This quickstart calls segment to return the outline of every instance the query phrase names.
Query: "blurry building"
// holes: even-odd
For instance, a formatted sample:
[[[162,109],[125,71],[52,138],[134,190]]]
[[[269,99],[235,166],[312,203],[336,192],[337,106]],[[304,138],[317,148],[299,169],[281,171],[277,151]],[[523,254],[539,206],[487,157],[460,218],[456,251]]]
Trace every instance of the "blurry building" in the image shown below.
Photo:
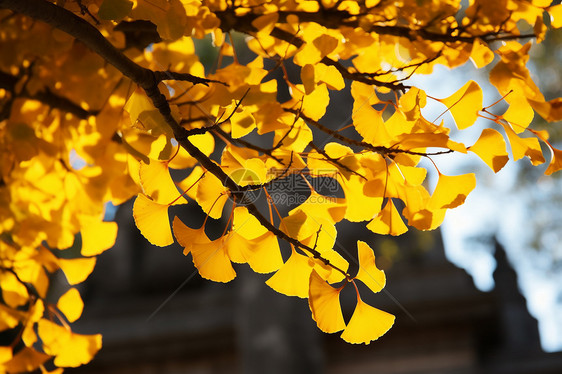
[[[337,245],[354,249],[356,239],[370,241],[375,246],[379,266],[387,269],[387,285],[384,291],[365,301],[397,316],[395,325],[387,334],[369,345],[351,345],[342,341],[338,334],[328,335],[320,332],[311,317],[307,301],[278,294],[263,283],[269,277],[252,273],[243,266],[237,266],[238,278],[227,284],[218,284],[201,279],[195,272],[190,257],[186,258],[178,247],[158,248],[150,246],[131,222],[130,206],[123,209],[117,246],[100,257],[96,270],[84,287],[86,308],[76,330],[85,333],[102,332],[103,347],[93,362],[69,373],[153,373],[164,374],[187,373],[344,373],[348,374],[373,373],[487,373],[534,374],[562,372],[562,353],[547,354],[541,351],[536,320],[527,313],[525,301],[518,289],[516,276],[500,246],[496,246],[497,269],[494,274],[496,286],[492,293],[479,292],[467,274],[447,261],[437,233],[412,232],[394,244],[399,254],[391,256],[380,252],[393,252],[385,238],[373,243],[373,234],[354,234],[352,238],[340,237]],[[354,309],[354,300],[343,295],[344,315],[349,317]]]

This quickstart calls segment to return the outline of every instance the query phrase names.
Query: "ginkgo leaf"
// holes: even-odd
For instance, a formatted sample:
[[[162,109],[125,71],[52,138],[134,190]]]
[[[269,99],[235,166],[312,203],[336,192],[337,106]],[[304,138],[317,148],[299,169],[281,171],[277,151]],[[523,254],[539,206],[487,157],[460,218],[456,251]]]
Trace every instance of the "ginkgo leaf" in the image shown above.
[[[81,225],[82,227],[80,232],[81,234],[82,243],[81,254],[84,256],[94,256],[100,254],[114,245],[117,235],[118,227],[116,222],[109,222],[89,220],[84,220]]]
[[[273,233],[268,231],[258,237],[249,240],[243,237],[233,230],[229,233],[225,244],[227,248],[228,257],[234,262],[241,263],[248,263],[254,272],[265,274],[273,272],[277,270],[283,265],[283,261],[280,250],[277,238]]]
[[[15,308],[24,304],[29,301],[29,295],[27,289],[23,283],[18,279],[14,273],[7,271],[0,271],[0,284],[2,292],[2,298],[5,303],[10,307]]]
[[[469,148],[469,150],[477,155],[496,173],[503,168],[503,167],[509,160],[508,154],[507,154],[505,141],[502,135],[494,129],[484,129],[476,143]]]
[[[333,223],[339,222],[344,218],[347,206],[345,198],[337,198],[335,197],[322,195],[313,190],[307,199],[298,207],[289,212],[289,215],[296,213],[297,209],[301,210],[309,217],[328,219]]]
[[[157,203],[151,200],[143,194],[139,194],[136,199],[133,206],[133,216],[137,227],[143,236],[152,244],[163,247],[173,243],[172,233],[170,227],[168,213],[168,205]]]
[[[509,107],[505,113],[501,117],[510,123],[513,130],[517,133],[522,133],[532,121],[534,117],[534,111],[523,94],[514,91],[506,97],[506,101],[509,103]]]
[[[398,236],[408,231],[408,229],[394,205],[391,199],[388,200],[385,206],[374,219],[367,224],[367,228],[375,233],[383,235],[389,235]]]
[[[370,248],[368,244],[362,241],[357,241],[358,251],[358,257],[359,267],[358,272],[355,278],[360,280],[371,289],[371,291],[375,293],[381,291],[384,287],[386,283],[386,279],[384,271],[378,269],[376,265],[374,251]]]
[[[319,329],[324,332],[329,333],[333,333],[345,329],[345,323],[343,318],[339,296],[342,288],[335,289],[331,286],[314,271],[310,274],[309,297],[309,306],[312,313],[312,317],[316,322]]]
[[[511,127],[502,123],[502,125],[507,135],[510,144],[514,162],[526,156],[528,157],[533,165],[538,165],[544,163],[545,161],[538,139],[534,137],[524,138],[519,137],[511,128]]]
[[[142,90],[138,89],[132,93],[124,107],[124,110],[128,112],[133,126],[137,126],[139,121],[141,127],[147,131],[151,131],[153,135],[168,134],[170,138],[173,135],[164,118],[154,106],[150,100]]]
[[[71,323],[76,321],[81,315],[83,310],[84,304],[80,295],[80,294],[76,288],[70,288],[67,292],[60,297],[57,303],[57,307],[65,316]]]
[[[195,196],[197,202],[205,213],[212,218],[219,219],[222,215],[223,208],[229,196],[227,190],[223,185],[220,180],[211,173],[207,173],[197,184],[196,197]]]
[[[150,197],[152,201],[161,204],[171,205],[183,204],[187,203],[185,199],[178,190],[174,182],[171,178],[167,162],[162,162],[154,160],[151,160],[150,164],[140,163],[140,167],[139,172],[141,185],[146,196]]]
[[[428,206],[433,209],[451,209],[463,204],[467,196],[476,187],[476,179],[474,173],[465,174],[456,176],[448,176],[441,174],[439,176],[438,182]]]
[[[354,344],[369,344],[371,341],[376,340],[387,332],[391,328],[394,323],[395,317],[393,315],[371,306],[364,302],[358,297],[356,307],[352,316],[341,336],[344,341]]]
[[[562,4],[557,4],[559,5],[555,5],[548,8],[548,13],[550,14],[551,20],[551,26],[554,28],[561,28],[562,26]]]
[[[296,296],[302,298],[307,298],[309,293],[309,280],[314,264],[313,260],[305,256],[300,254],[293,250],[291,256],[275,274],[265,282],[266,284],[279,293],[289,296]]]
[[[556,98],[549,101],[537,101],[528,99],[529,104],[533,107],[542,118],[548,122],[556,122],[562,120],[562,98]]]
[[[46,353],[55,356],[54,365],[61,367],[77,367],[83,364],[90,362],[94,356],[101,347],[102,337],[100,334],[92,335],[83,335],[74,333],[55,323],[45,319],[41,319],[38,323],[38,333],[41,338]]]
[[[550,175],[553,173],[562,169],[562,151],[551,146],[549,146],[549,148],[551,152],[551,160],[548,167],[545,171],[545,175]]]
[[[225,108],[225,116],[230,116],[231,132],[231,136],[234,138],[239,138],[249,134],[252,130],[256,128],[256,122],[251,112],[248,108],[242,106],[238,106],[237,102],[233,100],[231,104]]]
[[[458,128],[461,130],[465,129],[473,125],[477,118],[478,112],[482,107],[483,95],[480,87],[475,81],[469,81],[454,94],[444,99],[438,100],[445,105],[453,117]]]
[[[75,285],[84,281],[90,275],[94,268],[96,263],[97,257],[93,257],[89,258],[63,259],[57,260],[61,269],[64,273],[69,284],[71,285]]]
[[[236,277],[236,273],[233,268],[228,254],[227,243],[229,239],[228,235],[212,241],[208,238],[204,230],[204,225],[197,229],[192,229],[187,226],[176,216],[173,223],[174,234],[177,240],[184,248],[184,256],[191,252],[193,262],[201,277],[217,282],[228,282]]]
[[[3,367],[7,372],[12,373],[29,373],[35,371],[51,357],[43,352],[39,352],[32,348],[24,347],[14,355],[13,358],[4,364]]]
[[[311,64],[306,64],[306,65],[302,67],[300,75],[306,95],[310,95],[314,90],[316,86],[315,74],[315,70],[313,65]]]
[[[490,49],[487,44],[483,42],[479,39],[476,39],[473,44],[473,47],[471,53],[470,58],[476,67],[480,69],[486,66],[493,61],[494,57],[494,53]]]

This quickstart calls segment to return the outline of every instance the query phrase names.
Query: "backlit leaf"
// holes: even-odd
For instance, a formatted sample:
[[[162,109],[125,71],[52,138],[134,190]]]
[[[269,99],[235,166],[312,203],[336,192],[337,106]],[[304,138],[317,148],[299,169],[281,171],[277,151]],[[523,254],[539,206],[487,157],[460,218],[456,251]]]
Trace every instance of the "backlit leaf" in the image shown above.
[[[472,173],[455,176],[448,176],[441,174],[439,176],[438,182],[430,201],[429,207],[435,209],[451,209],[463,204],[467,196],[476,187],[476,181],[475,174]]]
[[[318,328],[324,332],[329,333],[333,333],[345,329],[345,324],[342,313],[339,297],[342,288],[336,289],[331,286],[314,271],[310,275],[309,298],[309,304],[312,314],[313,319],[317,322]]]
[[[38,323],[38,333],[41,338],[46,353],[55,356],[54,364],[60,367],[77,367],[83,364],[90,362],[94,356],[101,347],[102,339],[101,335],[84,335],[73,333],[65,328],[50,321],[42,318]]]
[[[445,105],[453,117],[457,126],[460,130],[465,129],[473,125],[477,118],[478,111],[482,108],[483,95],[480,87],[475,81],[469,81],[454,94],[444,99],[438,100]]]
[[[378,269],[376,265],[374,252],[367,243],[360,241],[357,242],[358,250],[358,257],[359,267],[358,272],[355,278],[360,280],[371,289],[371,291],[375,293],[381,291],[384,287],[386,283],[386,279],[384,271]]]
[[[74,285],[83,282],[90,275],[94,268],[97,260],[94,256],[91,258],[63,259],[62,258],[58,260],[61,269],[64,273],[69,284]]]
[[[393,315],[373,307],[365,303],[358,297],[356,307],[352,316],[341,336],[344,341],[354,344],[369,344],[371,341],[376,340],[387,332],[391,328],[394,323],[395,318]]]
[[[151,200],[143,194],[139,194],[136,199],[133,206],[133,216],[137,227],[143,236],[152,244],[163,247],[173,243],[173,239],[168,216],[168,210],[169,206],[166,204],[160,204]]]
[[[307,298],[309,294],[309,280],[314,264],[313,260],[305,256],[300,254],[293,250],[291,256],[275,274],[265,282],[266,284],[276,291],[288,296],[296,296],[302,298]]]
[[[496,173],[503,168],[504,165],[508,162],[509,158],[506,149],[505,141],[502,135],[494,129],[484,129],[476,143],[468,149],[476,154]]]
[[[401,217],[390,198],[387,203],[383,209],[372,221],[367,224],[367,228],[375,233],[383,235],[389,235],[398,236],[404,233],[408,230]]]
[[[57,307],[65,316],[71,323],[76,321],[81,315],[83,310],[84,304],[80,295],[76,288],[70,288],[67,292],[60,297],[57,303]]]

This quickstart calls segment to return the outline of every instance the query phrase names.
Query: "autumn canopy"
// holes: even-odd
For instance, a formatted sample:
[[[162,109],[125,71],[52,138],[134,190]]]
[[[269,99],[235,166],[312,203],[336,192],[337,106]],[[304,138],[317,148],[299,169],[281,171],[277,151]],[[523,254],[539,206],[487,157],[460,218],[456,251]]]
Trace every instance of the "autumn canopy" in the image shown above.
[[[13,338],[0,348],[0,371],[18,372],[80,366],[90,361],[101,347],[102,336],[74,334],[70,326],[82,314],[83,302],[75,287],[95,269],[96,256],[114,245],[118,224],[102,220],[108,201],[116,206],[136,196],[132,215],[141,234],[156,247],[179,243],[204,279],[227,283],[236,277],[237,264],[247,264],[257,273],[271,274],[266,284],[280,293],[308,299],[312,317],[323,332],[340,334],[349,343],[368,343],[382,336],[394,324],[394,316],[363,301],[360,293],[382,291],[386,275],[376,267],[374,249],[359,240],[353,261],[360,269],[350,274],[348,258],[335,245],[338,222],[351,221],[381,235],[401,235],[409,229],[431,230],[441,225],[447,210],[460,206],[476,184],[475,174],[445,175],[438,170],[439,160],[451,153],[475,154],[496,173],[510,160],[528,158],[533,165],[548,163],[546,175],[562,169],[562,152],[550,145],[548,132],[528,127],[536,115],[550,123],[562,120],[562,98],[545,99],[527,69],[530,48],[544,39],[548,29],[562,27],[562,5],[551,6],[551,0],[469,0],[464,8],[459,0],[343,1],[171,0],[0,0],[0,329]],[[488,69],[496,100],[484,103],[481,86],[470,80],[449,97],[437,97],[410,84],[413,74],[431,74],[437,64],[454,69],[466,63]],[[348,122],[334,124],[325,114],[337,91],[349,90],[353,101]],[[282,210],[279,183],[288,178],[301,180],[308,186],[303,199]],[[196,203],[207,216],[201,227],[169,215],[170,206]],[[482,117],[487,125],[474,145],[458,142],[458,136]],[[55,299],[48,293],[50,274],[63,272],[71,287]],[[355,311],[350,318],[343,318],[339,296],[345,287],[357,292]],[[195,48],[205,40],[219,53],[211,67],[201,64]],[[428,159],[439,177],[435,188],[429,189],[421,159]],[[209,219],[223,219],[223,235],[209,236],[204,226]],[[428,102],[439,103],[443,113],[436,119],[423,117],[423,109]],[[313,181],[334,180],[337,187],[330,196]],[[240,40],[253,52],[250,62],[239,60]],[[79,253],[68,251],[80,242]]]

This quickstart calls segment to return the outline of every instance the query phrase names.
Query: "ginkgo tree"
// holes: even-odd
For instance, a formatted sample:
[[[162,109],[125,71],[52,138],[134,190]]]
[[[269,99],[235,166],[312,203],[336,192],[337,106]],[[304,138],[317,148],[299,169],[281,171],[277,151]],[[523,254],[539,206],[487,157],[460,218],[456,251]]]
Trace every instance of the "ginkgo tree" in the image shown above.
[[[526,67],[533,44],[541,42],[550,28],[562,27],[562,5],[552,5],[550,0],[439,0],[363,1],[329,0],[310,1],[212,0],[0,0],[0,330],[9,338],[0,349],[0,369],[9,372],[62,370],[89,362],[101,346],[102,336],[76,334],[70,327],[80,316],[84,305],[76,287],[95,269],[96,257],[115,243],[117,223],[103,221],[106,203],[118,205],[136,196],[132,213],[140,233],[156,247],[179,243],[204,279],[227,283],[236,277],[237,264],[247,264],[253,271],[270,275],[266,283],[279,293],[308,299],[312,317],[322,332],[337,333],[348,343],[370,343],[390,329],[396,317],[364,302],[360,293],[382,291],[386,281],[384,273],[376,267],[374,250],[365,242],[357,242],[357,272],[349,273],[349,262],[334,248],[339,221],[350,221],[383,235],[401,235],[410,228],[432,231],[442,223],[447,210],[461,205],[476,184],[475,174],[445,175],[438,170],[439,159],[452,153],[476,155],[496,173],[511,159],[528,158],[534,166],[549,161],[546,175],[562,169],[562,152],[550,145],[548,133],[528,127],[536,114],[551,123],[562,120],[562,98],[545,99]],[[409,83],[414,74],[431,74],[435,65],[457,68],[470,61],[479,69],[490,65],[490,79],[500,100],[485,103],[480,85],[470,80],[449,97],[437,97]],[[336,127],[325,115],[334,91],[350,90],[353,101],[351,120]],[[279,193],[292,194],[292,190],[279,188],[287,178],[302,179],[308,189],[287,214],[279,208]],[[169,207],[197,203],[207,217],[200,228],[170,215]],[[195,52],[194,40],[209,36],[219,56],[208,74]],[[451,138],[451,129],[470,128],[481,117],[488,125],[474,144],[467,145]],[[356,293],[356,307],[350,319],[343,318],[339,295],[345,287]],[[55,299],[49,291],[49,276],[62,271],[71,287]],[[242,34],[254,56],[249,63],[240,64],[232,33]],[[422,159],[429,159],[438,176],[436,187],[428,190]],[[435,122],[425,118],[422,111],[429,101],[440,104],[443,112]],[[223,219],[223,235],[211,238],[206,230],[208,220]],[[340,194],[328,195],[313,181],[334,180]],[[279,83],[288,85],[290,99],[279,102]],[[68,254],[75,242],[81,245],[79,254]],[[289,75],[288,66],[299,70],[299,77]],[[507,103],[505,112],[498,111],[498,103]]]

